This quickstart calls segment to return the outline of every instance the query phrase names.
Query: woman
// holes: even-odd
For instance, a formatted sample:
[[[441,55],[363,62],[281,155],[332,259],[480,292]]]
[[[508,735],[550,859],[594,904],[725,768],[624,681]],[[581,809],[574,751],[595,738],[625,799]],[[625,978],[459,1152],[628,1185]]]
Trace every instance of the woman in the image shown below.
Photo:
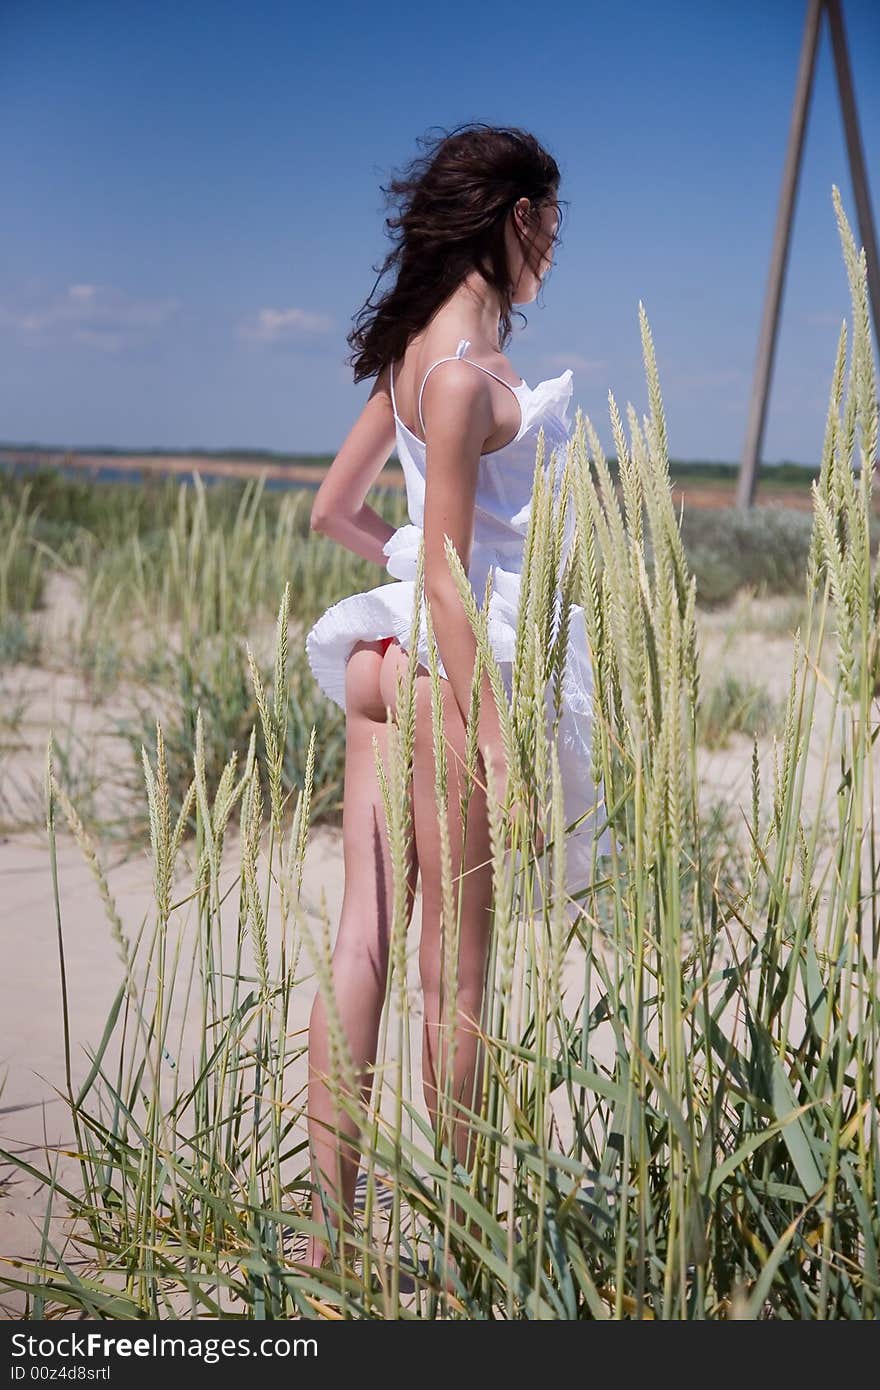
[[[373,740],[387,757],[386,706],[396,715],[397,678],[405,676],[419,542],[424,538],[424,588],[439,654],[448,775],[449,834],[460,902],[459,1022],[451,1094],[470,1106],[478,1056],[474,1021],[479,1019],[491,921],[491,867],[485,791],[472,786],[464,835],[458,807],[476,642],[446,559],[443,537],[451,538],[480,603],[488,570],[495,571],[488,624],[490,640],[509,689],[518,593],[539,430],[544,429],[546,454],[568,438],[572,370],[530,388],[502,354],[511,334],[511,306],[534,301],[551,263],[560,221],[558,165],[530,133],[478,123],[445,135],[389,187],[402,212],[385,224],[400,235],[378,276],[396,266],[396,281],[375,305],[368,299],[351,334],[355,380],[376,376],[371,394],[315,497],[311,526],[386,568],[398,581],[347,597],[326,611],[306,636],[308,657],[317,682],[347,713],[343,827],[345,892],[333,959],[337,1008],[368,1099],[388,966],[392,877],[383,804],[374,761]],[[421,873],[422,917],[419,964],[424,1001],[423,1075],[426,1101],[434,1124],[444,1077],[439,1047],[441,960],[440,836],[437,820],[427,633],[423,615],[417,676],[409,906]],[[591,674],[581,609],[575,606],[560,740],[567,819],[590,807],[594,816],[567,842],[570,885],[588,881],[602,804],[588,776]],[[309,1040],[309,1123],[314,1175],[351,1211],[357,1174],[358,1154],[333,1136],[355,1134],[352,1118],[338,1111],[322,1078],[330,1072],[325,1007],[319,990],[312,1011]],[[364,502],[395,445],[405,476],[410,522],[396,531]],[[495,702],[484,672],[478,742],[503,800],[508,778]],[[305,1262],[319,1266],[328,1256],[326,1242],[313,1238]],[[458,1158],[467,1166],[469,1135],[461,1123],[454,1134]],[[317,1192],[313,1219],[325,1221]]]

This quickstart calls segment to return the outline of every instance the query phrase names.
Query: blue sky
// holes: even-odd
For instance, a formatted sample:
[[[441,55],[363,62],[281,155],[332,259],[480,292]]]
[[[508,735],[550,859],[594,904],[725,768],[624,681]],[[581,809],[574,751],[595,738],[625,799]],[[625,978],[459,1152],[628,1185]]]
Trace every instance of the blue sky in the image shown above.
[[[637,306],[643,300],[656,343],[672,456],[736,460],[740,457],[806,6],[805,0],[626,0],[548,4],[444,1],[430,6],[271,3],[0,0],[0,176],[6,193],[0,283],[0,439],[63,445],[250,447],[318,452],[338,449],[372,384],[352,384],[345,337],[385,255],[383,183],[413,155],[428,128],[478,120],[529,127],[557,158],[568,208],[554,270],[507,351],[530,384],[572,366],[575,397],[610,448],[607,395],[647,410]],[[818,460],[837,333],[850,304],[830,192],[836,183],[859,241],[827,26],[823,19],[764,446],[764,459]],[[875,214],[880,213],[880,9],[875,0],[845,0],[845,19]]]

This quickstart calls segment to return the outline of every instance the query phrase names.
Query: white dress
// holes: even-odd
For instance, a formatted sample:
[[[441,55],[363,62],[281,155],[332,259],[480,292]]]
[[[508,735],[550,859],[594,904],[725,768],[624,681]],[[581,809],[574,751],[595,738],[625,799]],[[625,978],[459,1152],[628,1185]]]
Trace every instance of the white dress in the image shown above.
[[[473,544],[468,574],[478,605],[482,604],[488,570],[494,568],[487,632],[509,698],[522,565],[539,431],[544,428],[546,461],[555,447],[564,446],[572,430],[568,412],[573,385],[571,368],[531,388],[523,381],[515,387],[503,382],[520,401],[521,423],[517,436],[501,449],[481,456],[476,489]],[[306,634],[306,652],[317,683],[328,697],[345,710],[345,665],[355,642],[395,636],[403,649],[408,650],[415,596],[416,563],[424,518],[426,445],[397,416],[392,374],[391,393],[396,425],[397,452],[404,473],[409,521],[397,529],[384,545],[388,571],[396,580],[346,597],[329,607]],[[572,604],[562,713],[556,728],[567,825],[583,815],[582,823],[566,837],[566,889],[572,894],[592,881],[592,853],[610,854],[611,842],[607,826],[596,839],[606,815],[601,789],[591,777],[590,760],[593,676],[582,607]],[[428,667],[427,635],[423,599],[419,649],[419,660]],[[554,710],[552,680],[547,687],[545,702],[550,729]],[[463,358],[470,343],[463,338],[453,356]],[[495,373],[473,361],[474,366],[503,381]],[[438,644],[438,670],[446,675]]]

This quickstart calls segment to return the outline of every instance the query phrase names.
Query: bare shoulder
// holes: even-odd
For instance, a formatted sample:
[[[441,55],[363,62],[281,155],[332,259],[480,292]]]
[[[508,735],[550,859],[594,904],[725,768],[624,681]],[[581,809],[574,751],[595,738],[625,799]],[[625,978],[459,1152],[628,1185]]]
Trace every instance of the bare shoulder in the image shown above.
[[[427,440],[459,440],[465,443],[475,441],[480,445],[494,427],[494,414],[491,393],[488,388],[489,379],[484,373],[474,370],[473,365],[459,358],[452,357],[446,360],[436,362],[424,379],[421,406]]]

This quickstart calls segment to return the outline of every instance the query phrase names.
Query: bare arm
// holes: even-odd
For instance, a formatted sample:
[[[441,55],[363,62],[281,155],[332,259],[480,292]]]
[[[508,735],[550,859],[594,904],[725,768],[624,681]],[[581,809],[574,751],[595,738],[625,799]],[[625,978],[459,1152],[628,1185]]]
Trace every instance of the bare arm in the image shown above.
[[[393,448],[395,437],[393,414],[385,383],[387,369],[382,370],[377,377],[369,397],[355,423],[350,430],[317,492],[311,510],[311,529],[326,535],[345,547],[385,568],[388,560],[381,549],[395,529],[364,501],[385,464]]]
[[[467,573],[469,567],[473,541],[475,499],[480,458],[486,440],[496,426],[484,375],[451,361],[432,371],[426,384],[423,409],[426,440],[426,486],[424,516],[425,558],[425,595],[430,608],[438,649],[463,721],[467,722],[477,643],[446,559],[445,536],[449,536]],[[481,705],[478,741],[481,754],[488,753],[502,800],[506,789],[507,772],[497,712],[488,676],[484,670],[482,677]]]

